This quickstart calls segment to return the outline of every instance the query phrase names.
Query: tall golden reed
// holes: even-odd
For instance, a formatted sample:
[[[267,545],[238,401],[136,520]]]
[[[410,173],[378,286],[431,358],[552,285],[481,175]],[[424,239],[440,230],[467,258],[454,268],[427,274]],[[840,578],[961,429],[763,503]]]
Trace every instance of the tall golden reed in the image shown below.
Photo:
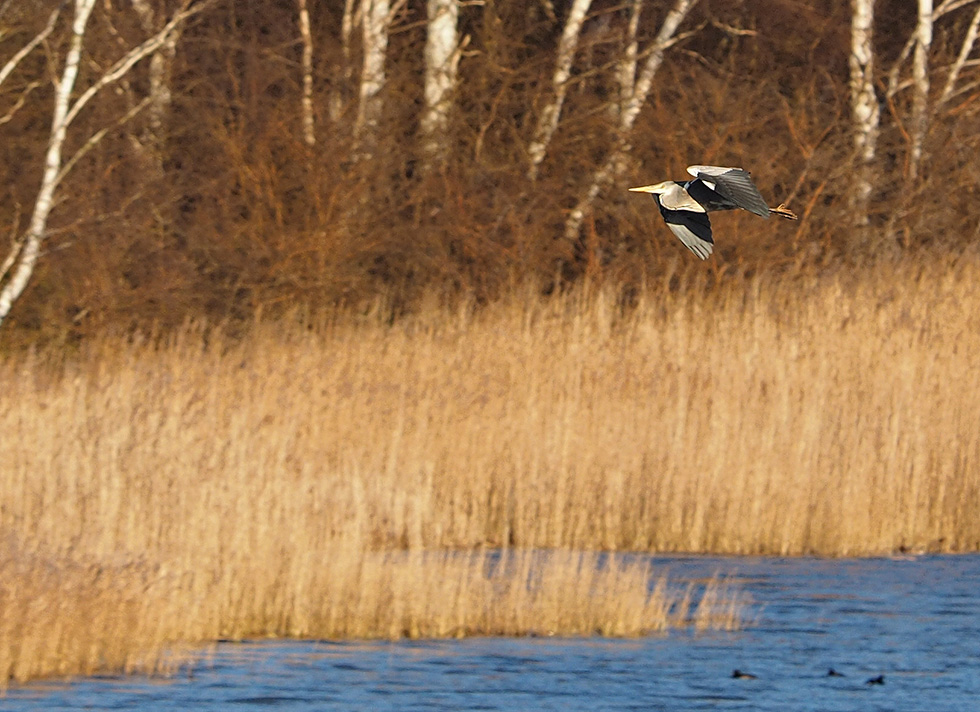
[[[708,609],[688,615],[681,599],[650,587],[651,571],[623,563],[599,576],[596,556],[568,559],[568,551],[611,550],[761,554],[867,555],[904,550],[963,551],[980,549],[980,367],[980,263],[964,257],[960,261],[882,264],[872,271],[728,277],[711,289],[698,281],[650,286],[624,311],[612,290],[583,290],[555,299],[515,298],[477,310],[429,308],[390,327],[377,315],[257,324],[242,340],[191,326],[162,344],[107,338],[72,356],[6,357],[0,365],[0,530],[6,574],[0,597],[0,681],[63,672],[57,663],[26,655],[22,620],[57,609],[48,626],[83,617],[97,630],[99,605],[85,607],[84,600],[113,601],[132,643],[110,636],[105,653],[44,651],[54,659],[74,658],[76,670],[162,664],[148,653],[169,642],[261,635],[344,637],[605,631],[621,635],[660,629],[678,616],[714,626]],[[514,552],[506,577],[481,553],[486,546]],[[54,592],[51,604],[17,609],[30,587]],[[543,569],[535,550],[565,550]],[[65,603],[68,590],[78,590],[79,609]]]

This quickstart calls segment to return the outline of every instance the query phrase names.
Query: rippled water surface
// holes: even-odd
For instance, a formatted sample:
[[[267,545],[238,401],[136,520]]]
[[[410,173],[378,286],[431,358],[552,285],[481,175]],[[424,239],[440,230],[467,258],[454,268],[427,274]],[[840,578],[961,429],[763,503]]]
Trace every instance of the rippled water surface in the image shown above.
[[[1,710],[131,709],[150,710],[653,710],[855,711],[930,712],[980,710],[980,555],[892,560],[739,559],[685,558],[660,559],[674,581],[721,572],[735,574],[753,598],[755,622],[742,633],[698,636],[682,632],[663,637],[620,641],[593,639],[499,639],[365,644],[309,642],[269,642],[221,645],[189,674],[163,681],[134,678],[84,680],[16,688],[0,699]],[[735,667],[753,673],[758,679],[732,679]],[[868,685],[866,680],[884,674],[884,685]],[[827,677],[831,666],[845,677]]]

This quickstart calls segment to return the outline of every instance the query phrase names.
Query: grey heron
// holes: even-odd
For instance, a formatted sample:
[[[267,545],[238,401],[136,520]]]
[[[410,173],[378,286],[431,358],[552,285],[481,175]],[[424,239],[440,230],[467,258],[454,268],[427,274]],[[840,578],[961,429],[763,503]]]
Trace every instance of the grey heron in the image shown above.
[[[714,244],[708,212],[723,210],[743,209],[767,219],[771,213],[789,219],[796,220],[797,216],[783,204],[770,208],[752,181],[749,172],[737,167],[722,167],[702,165],[693,165],[686,169],[693,179],[684,182],[666,181],[656,184],[631,188],[631,192],[642,192],[652,194],[668,227],[694,255],[705,261],[712,252]]]

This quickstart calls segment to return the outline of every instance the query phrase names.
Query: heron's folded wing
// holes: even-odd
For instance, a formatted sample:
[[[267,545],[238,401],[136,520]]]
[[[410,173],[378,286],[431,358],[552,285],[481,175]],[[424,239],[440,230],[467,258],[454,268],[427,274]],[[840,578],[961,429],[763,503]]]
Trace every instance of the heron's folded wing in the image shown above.
[[[741,168],[706,166],[689,166],[688,172],[700,179],[714,189],[717,193],[730,200],[743,209],[765,218],[769,217],[769,207],[753,183],[749,173]]]

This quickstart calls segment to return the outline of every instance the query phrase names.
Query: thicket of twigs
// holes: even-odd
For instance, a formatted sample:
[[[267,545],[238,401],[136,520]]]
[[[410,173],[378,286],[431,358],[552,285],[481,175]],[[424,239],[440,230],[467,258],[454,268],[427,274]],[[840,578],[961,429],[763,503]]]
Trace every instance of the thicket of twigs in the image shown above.
[[[190,317],[237,320],[299,304],[317,307],[361,305],[383,293],[397,312],[413,311],[424,293],[492,301],[520,282],[545,290],[589,276],[634,291],[667,272],[709,271],[717,278],[731,269],[806,269],[934,249],[962,251],[976,243],[977,91],[967,91],[943,105],[932,118],[920,179],[906,182],[908,97],[899,91],[884,107],[877,182],[869,230],[854,230],[847,197],[852,168],[847,73],[849,4],[843,0],[730,2],[701,2],[680,29],[684,36],[669,49],[633,136],[630,176],[602,192],[575,242],[562,238],[562,222],[614,142],[609,117],[627,10],[611,3],[595,3],[582,35],[560,124],[536,182],[527,179],[527,147],[538,111],[548,99],[562,16],[549,17],[549,3],[496,3],[465,6],[459,25],[470,38],[460,62],[461,80],[448,136],[449,158],[438,170],[421,171],[418,129],[425,20],[423,3],[409,3],[393,25],[379,143],[370,160],[357,161],[350,146],[357,109],[357,63],[340,52],[341,4],[312,8],[317,143],[304,144],[300,119],[301,76],[295,10],[290,3],[217,3],[195,18],[182,34],[172,67],[173,104],[164,133],[162,172],[147,170],[130,138],[147,127],[141,117],[115,129],[77,165],[63,187],[37,273],[3,329],[7,345],[157,324],[172,326]],[[715,220],[718,249],[711,265],[699,264],[669,235],[649,197],[626,193],[626,186],[684,175],[685,165],[700,162],[747,167],[772,205],[785,200],[801,215],[799,223],[765,222],[748,215],[723,215]],[[16,235],[30,209],[50,121],[43,83],[6,125],[0,149],[0,223]],[[881,1],[876,39],[882,83],[915,24],[910,2]],[[959,47],[969,13],[937,25],[932,60],[937,86]],[[85,43],[96,64],[137,29],[120,23],[95,22]],[[80,118],[94,129],[126,112],[126,83]],[[655,34],[666,7],[645,8],[639,39]],[[22,68],[25,79],[45,61],[40,54]],[[40,22],[27,14],[18,19],[24,27]]]

